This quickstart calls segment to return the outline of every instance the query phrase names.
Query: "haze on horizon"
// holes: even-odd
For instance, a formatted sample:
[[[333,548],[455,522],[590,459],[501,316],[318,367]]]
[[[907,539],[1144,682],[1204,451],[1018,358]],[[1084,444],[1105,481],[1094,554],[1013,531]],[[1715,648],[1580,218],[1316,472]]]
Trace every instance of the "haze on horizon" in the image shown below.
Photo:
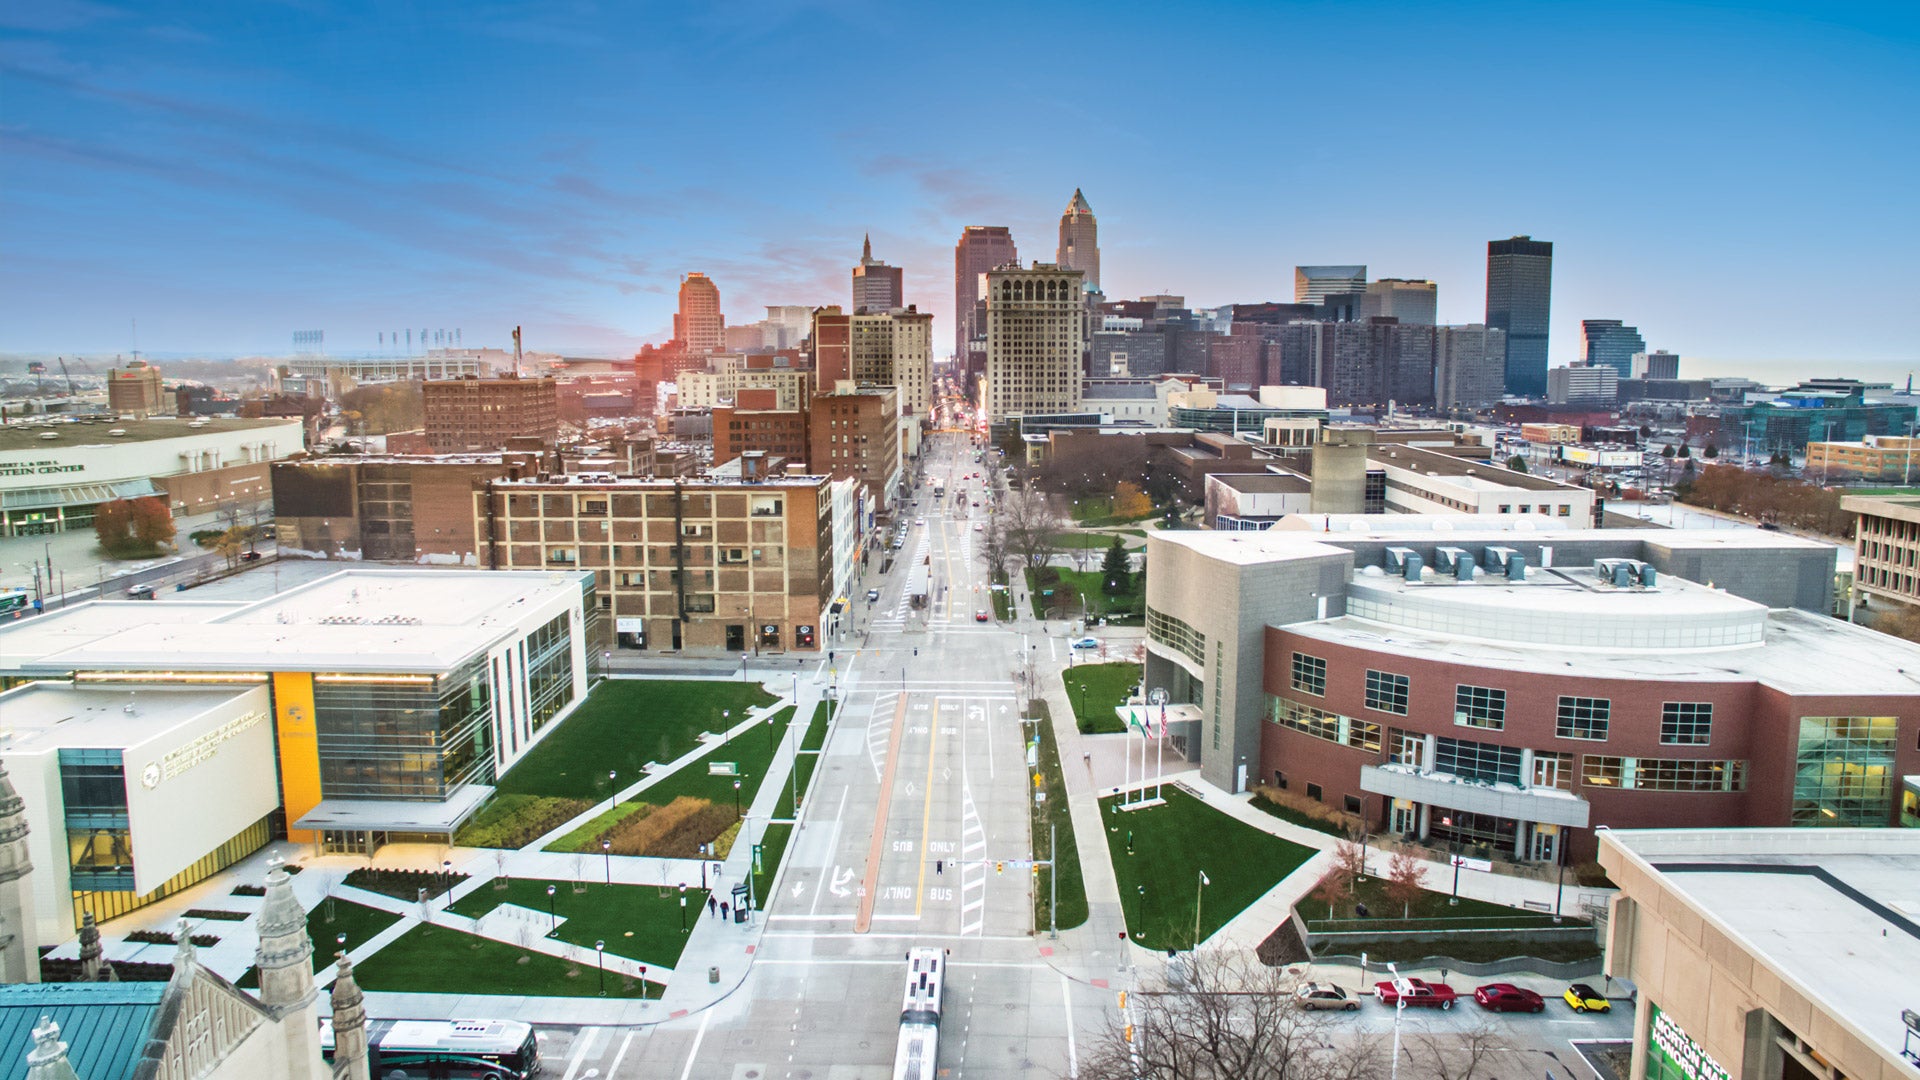
[[[617,355],[668,336],[679,274],[700,269],[717,279],[730,322],[754,322],[768,303],[843,303],[864,232],[878,257],[907,269],[907,298],[949,325],[953,242],[964,224],[1010,225],[1025,259],[1052,259],[1058,214],[1078,186],[1099,216],[1108,297],[1176,292],[1196,306],[1290,298],[1295,263],[1367,263],[1370,275],[1436,279],[1442,322],[1481,320],[1487,240],[1524,232],[1555,243],[1552,362],[1578,356],[1580,318],[1624,318],[1650,343],[1730,372],[1746,362],[1896,380],[1913,362],[1907,261],[1916,237],[1916,16],[1906,7],[1792,5],[1214,4],[1196,8],[955,5],[911,12],[876,2],[753,0],[710,13],[683,6],[377,4],[140,4],[52,0],[0,10],[0,351],[285,354],[293,329],[324,328],[330,352],[373,352],[379,331],[462,327],[466,344],[503,345],[517,323],[531,348]]]

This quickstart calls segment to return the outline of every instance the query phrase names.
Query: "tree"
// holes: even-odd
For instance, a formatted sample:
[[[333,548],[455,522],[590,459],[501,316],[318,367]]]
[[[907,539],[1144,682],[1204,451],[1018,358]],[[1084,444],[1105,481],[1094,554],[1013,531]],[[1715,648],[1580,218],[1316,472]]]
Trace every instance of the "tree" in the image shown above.
[[[1119,595],[1130,591],[1131,581],[1129,558],[1123,541],[1119,536],[1115,536],[1103,559],[1102,569],[1104,590],[1111,595]]]
[[[1115,485],[1113,500],[1113,515],[1118,518],[1127,519],[1136,519],[1151,515],[1153,508],[1153,503],[1138,484],[1123,479]]]
[[[1396,850],[1389,861],[1386,878],[1385,893],[1390,901],[1403,903],[1403,918],[1410,918],[1410,906],[1425,891],[1423,883],[1425,868],[1424,861],[1409,848],[1403,847]]]
[[[1351,838],[1342,838],[1333,849],[1333,856],[1336,867],[1340,868],[1351,880],[1358,880],[1366,878],[1365,851],[1364,845]],[[1364,837],[1364,825],[1353,828],[1353,835]]]
[[[1676,457],[1676,451],[1673,444],[1669,443],[1664,445],[1661,450],[1661,456],[1666,459],[1670,460]]]
[[[1462,1031],[1441,1033],[1430,1029],[1410,1041],[1407,1057],[1424,1065],[1419,1075],[1436,1080],[1472,1080],[1481,1074],[1481,1070],[1490,1066],[1495,1055],[1511,1050],[1511,1046],[1491,1023],[1483,1020]]]
[[[1250,959],[1209,951],[1192,954],[1182,984],[1132,992],[1126,1013],[1110,1013],[1082,1056],[1077,1076],[1083,1080],[1376,1080],[1386,1074],[1378,1039],[1332,1039],[1336,1023],[1324,1014],[1301,1008],[1293,994],[1297,984],[1284,967],[1268,967]]]
[[[1510,457],[1506,464],[1508,470],[1524,474],[1528,472],[1526,460],[1522,455],[1517,454]]]
[[[1008,491],[993,519],[1003,531],[1006,549],[1021,560],[1028,569],[1037,569],[1044,566],[1052,548],[1051,537],[1064,525],[1061,517],[1045,494],[1035,490],[1029,485],[1023,485],[1020,491]]]
[[[167,503],[157,496],[133,499],[120,499],[101,504],[95,511],[95,532],[101,547],[109,556],[118,559],[144,557],[160,554],[164,545],[171,543],[177,532]]]
[[[1692,455],[1690,444],[1683,443],[1678,447],[1677,456],[1681,459],[1691,459]]]
[[[248,541],[251,530],[244,526],[234,525],[223,531],[215,542],[214,547],[224,558],[230,570],[237,566],[244,548]]]
[[[1713,459],[1719,457],[1719,449],[1716,442],[1709,442],[1704,449],[1704,456],[1709,459]]]
[[[1873,630],[1912,641],[1920,642],[1920,608],[1896,602],[1875,612],[1870,625]]]
[[[1334,919],[1335,905],[1347,897],[1351,889],[1352,877],[1348,866],[1344,865],[1336,858],[1334,864],[1329,870],[1317,883],[1311,893],[1313,899],[1324,902],[1328,909],[1327,919]]]

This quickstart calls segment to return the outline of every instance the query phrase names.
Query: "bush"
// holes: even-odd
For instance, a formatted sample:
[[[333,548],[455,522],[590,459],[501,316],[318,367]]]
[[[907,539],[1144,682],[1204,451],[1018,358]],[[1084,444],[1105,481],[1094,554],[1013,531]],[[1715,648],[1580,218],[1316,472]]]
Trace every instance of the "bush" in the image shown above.
[[[598,839],[612,841],[612,854],[680,858],[700,858],[699,846],[715,839],[739,820],[733,807],[690,796],[680,796],[662,808],[646,806],[622,819]]]
[[[261,897],[265,896],[265,887],[260,885],[243,884],[235,887],[231,890],[231,895],[240,896]]]
[[[448,874],[435,871],[361,868],[347,874],[343,883],[348,886],[411,902],[418,899],[420,890],[424,889],[428,898],[437,897],[466,879],[467,875],[458,873]]]
[[[524,846],[591,808],[592,803],[580,799],[514,794],[495,794],[456,834],[455,843],[459,846],[516,849]]]
[[[184,916],[190,919],[196,919],[218,921],[243,921],[250,917],[250,913],[218,909],[206,909],[194,908],[186,911]]]
[[[1359,817],[1328,806],[1316,800],[1265,785],[1254,784],[1249,786],[1253,795],[1251,805],[1271,815],[1304,827],[1336,836],[1354,835],[1361,823]]]
[[[167,932],[150,930],[140,930],[127,934],[126,941],[144,944],[176,945],[178,940],[175,934]],[[217,936],[209,934],[190,934],[190,940],[195,947],[211,947],[218,944],[221,939]]]

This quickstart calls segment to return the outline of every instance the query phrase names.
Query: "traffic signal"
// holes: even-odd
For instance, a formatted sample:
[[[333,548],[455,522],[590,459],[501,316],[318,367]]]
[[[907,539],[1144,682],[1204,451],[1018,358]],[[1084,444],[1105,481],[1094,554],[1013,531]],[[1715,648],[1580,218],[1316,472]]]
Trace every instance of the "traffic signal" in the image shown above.
[[[1124,1011],[1126,1009],[1128,996],[1127,991],[1121,990],[1118,996],[1120,1010]]]
[[[996,862],[996,874],[1002,874],[1004,871],[1004,862]]]

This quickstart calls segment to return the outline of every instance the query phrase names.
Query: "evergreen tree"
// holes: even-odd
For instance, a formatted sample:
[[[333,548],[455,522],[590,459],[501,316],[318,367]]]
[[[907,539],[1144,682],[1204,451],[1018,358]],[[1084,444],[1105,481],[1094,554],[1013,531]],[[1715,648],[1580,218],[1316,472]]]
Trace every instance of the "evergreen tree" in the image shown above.
[[[1123,541],[1119,536],[1115,536],[1104,557],[1102,567],[1105,591],[1112,596],[1122,594],[1130,591],[1131,579],[1129,561]]]

